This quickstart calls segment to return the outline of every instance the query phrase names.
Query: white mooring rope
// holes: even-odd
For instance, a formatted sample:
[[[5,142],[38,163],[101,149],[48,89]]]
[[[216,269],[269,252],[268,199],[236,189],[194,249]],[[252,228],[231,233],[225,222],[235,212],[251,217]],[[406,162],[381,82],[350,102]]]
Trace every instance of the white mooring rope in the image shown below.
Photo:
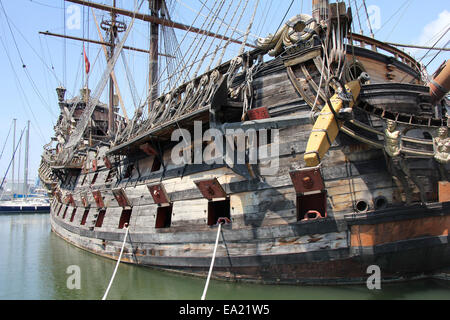
[[[106,300],[106,298],[113,282],[114,278],[121,260],[121,259],[126,241],[129,229],[128,225],[127,227],[126,225],[126,230],[122,246],[119,257],[118,258],[115,269],[111,278],[110,282],[102,299],[102,300]]]
[[[210,267],[209,272],[205,286],[201,300],[205,300],[206,294],[208,289],[209,283],[213,268],[216,254],[217,249],[218,245],[219,238],[221,230],[221,223],[219,223],[219,225],[216,240],[213,255]]]

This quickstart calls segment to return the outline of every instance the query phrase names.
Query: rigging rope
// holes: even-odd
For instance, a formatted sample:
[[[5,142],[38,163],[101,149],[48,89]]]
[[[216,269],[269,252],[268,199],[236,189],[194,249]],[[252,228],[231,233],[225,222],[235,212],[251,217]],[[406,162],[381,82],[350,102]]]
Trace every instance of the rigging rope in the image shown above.
[[[55,69],[52,61],[51,64],[52,64],[51,68],[49,67],[45,61],[34,48],[31,44],[29,40],[24,35],[21,31],[14,23],[10,18],[9,21],[11,24],[16,30],[16,31],[22,38],[25,42],[39,59],[42,63],[50,72],[58,83],[62,85],[61,81],[56,74]],[[47,42],[47,47],[48,51],[49,51],[48,44]],[[49,52],[50,59],[51,61],[51,56]]]
[[[221,227],[222,223],[219,223],[217,235],[214,249],[210,267],[206,283],[204,289],[201,299],[201,300],[205,300],[207,291],[209,286],[209,283],[213,268],[215,260],[218,243],[221,230]]]
[[[67,55],[67,44],[66,38],[64,38],[63,43],[63,84],[66,88],[67,83],[66,82],[66,77],[67,69],[66,65]],[[63,16],[63,22],[64,24],[63,28],[64,32],[64,36],[66,36],[66,5],[65,0],[62,0],[63,4],[64,11]]]
[[[209,30],[213,27],[219,16],[225,4],[225,0],[222,0],[219,5],[219,6],[214,15],[212,15],[211,19],[206,29]],[[194,51],[198,52],[191,55],[191,59],[193,59],[198,56],[203,48],[204,43],[210,38],[205,35],[203,35],[201,40],[196,44],[196,49],[195,47]],[[181,83],[178,80],[175,85],[176,85],[180,84],[188,80],[189,78],[190,73],[194,65],[194,63],[193,63],[188,66],[189,68],[187,72],[185,77],[182,79]],[[218,28],[217,30],[220,30],[220,24]],[[211,40],[211,44],[213,41],[215,40]],[[231,5],[231,4],[228,8],[229,9]],[[207,50],[204,51],[207,52]],[[201,62],[200,65],[201,66]]]
[[[402,13],[399,18],[396,24],[395,24],[386,38],[385,41],[389,41],[388,40],[400,22],[403,17],[406,13],[408,9],[412,3],[413,2],[409,2],[407,6],[402,12]]]
[[[439,50],[436,54],[425,66],[426,69],[434,60],[443,50],[442,48],[441,50]],[[444,47],[447,47],[450,42],[450,39],[445,45]]]
[[[248,37],[250,33],[251,29],[253,25],[254,20],[259,4],[259,0],[257,0],[255,6],[254,11],[249,24],[246,31],[245,36],[240,49],[239,52],[238,56],[242,55],[245,49],[245,47],[247,43]]]
[[[6,144],[8,140],[10,133],[11,133],[12,125],[13,122],[11,122],[9,130],[7,136],[5,140],[5,142],[2,149],[0,156],[0,161],[2,157],[2,156],[4,152],[4,150],[6,146]]]
[[[42,103],[53,117],[57,117],[56,116],[51,109],[50,105],[48,104],[42,96],[37,87],[29,72],[25,63],[23,59],[22,54],[19,48],[14,34],[10,23],[10,19],[7,14],[2,1],[0,0],[0,4],[8,26],[10,32],[16,49],[20,58],[24,72],[31,84],[33,90],[41,101]],[[53,123],[53,118],[52,121]]]
[[[263,10],[264,13],[265,11],[265,15],[264,16],[260,21],[257,28],[256,27],[256,32],[257,34],[261,34],[262,29],[264,25],[264,23],[267,19],[268,13],[272,11],[271,10],[273,4],[273,0],[270,1],[270,7],[268,1],[266,1],[266,4]]]
[[[450,28],[449,26],[446,30],[433,45],[427,52],[418,62],[421,62],[429,53],[432,49],[436,47],[436,46],[448,32],[450,29]]]
[[[371,37],[374,38],[374,35],[371,24],[370,19],[367,8],[365,0],[363,0],[363,3],[367,19],[368,24],[369,26]]]
[[[0,36],[0,41],[4,49],[8,59],[9,63],[14,75],[15,76],[17,89],[20,95],[20,97],[24,99],[29,110],[31,114],[37,125],[41,139],[45,143],[44,135],[43,134],[38,122],[32,109],[26,94],[26,92],[23,87],[15,69],[8,50],[6,45],[1,37]]]
[[[25,68],[26,66],[22,57],[21,53],[19,49],[13,32],[10,24],[9,19],[6,13],[6,11],[3,5],[3,2],[0,0],[0,4],[2,8],[3,13],[4,13],[7,24],[13,39],[14,44],[17,51],[20,59],[22,63],[22,67]]]
[[[356,1],[357,0],[353,0],[354,4],[356,8],[357,18],[358,16],[358,21],[360,29],[360,33],[363,34],[363,32],[360,16],[359,11],[360,7],[358,7],[358,5]]]
[[[221,40],[214,51],[214,52],[210,60],[210,62],[206,69],[206,73],[207,72],[211,69],[210,68],[216,57],[220,47],[223,41],[223,39],[221,39]],[[227,28],[225,32],[226,35],[227,31],[228,33],[229,27],[233,22],[236,14],[238,10],[236,9],[230,21],[230,23]],[[222,46],[223,50],[225,50],[229,43],[229,41],[227,41],[223,47]],[[237,7],[238,9],[240,6],[242,1],[240,1]],[[238,20],[237,25],[238,25],[241,19],[242,18],[238,18]],[[247,4],[246,4],[242,12],[245,11]],[[207,52],[205,52],[205,57],[206,59]],[[211,46],[213,42],[212,41],[210,46]],[[233,33],[234,35],[234,31],[235,31],[234,29]],[[230,39],[232,36],[231,34],[231,36]],[[219,62],[218,65],[220,64]]]
[[[184,59],[180,49],[179,43],[174,29],[166,26],[161,26],[162,30],[162,38],[160,38],[160,42],[163,42],[164,48],[165,54],[166,52],[165,59],[166,67],[165,69],[168,76],[169,76],[175,73],[179,65],[181,65],[184,63]],[[172,20],[169,8],[168,9],[167,5],[163,0],[161,10],[161,16],[166,19],[170,21]],[[171,88],[174,84],[172,78],[169,78],[170,83],[169,84]],[[175,4],[175,2],[172,2],[172,8]],[[161,83],[158,83],[158,86],[161,87]]]
[[[219,20],[221,25],[225,25],[241,34],[242,35],[246,34],[245,33],[245,32],[236,28],[231,27],[231,23],[229,24],[222,19],[220,18],[217,20]],[[207,16],[197,11],[183,2],[179,0],[175,0],[178,2],[183,6],[187,8],[193,12],[202,16],[206,18]],[[250,35],[256,39],[258,38],[258,36],[254,34],[252,34]],[[204,7],[207,9],[212,13],[210,9],[206,6]],[[203,3],[203,1],[201,0],[197,0],[201,3]]]
[[[274,39],[276,35],[278,32],[278,31],[285,21],[286,18],[294,2],[294,0],[292,0],[291,3],[288,8],[286,12],[277,29],[272,38],[273,39]]]
[[[126,72],[126,76],[128,81],[129,86],[135,108],[137,108],[139,104],[138,98],[137,95],[137,90],[134,81],[134,79],[130,71],[124,52],[122,50],[121,55],[123,64]]]
[[[45,87],[48,101],[52,100],[51,99],[50,97],[49,82],[49,77],[47,73],[46,72],[45,67],[43,64],[42,67],[43,72],[42,72],[45,82]],[[40,51],[42,56],[45,56],[45,51],[43,46],[41,34],[39,34],[39,39]]]
[[[197,20],[199,16],[200,15],[197,15],[185,33],[183,37],[176,50],[178,50],[181,46],[186,38],[191,29]],[[157,79],[155,83],[158,85],[161,81],[162,74],[167,70],[168,66],[166,65],[165,69],[159,74]],[[188,49],[185,52],[182,59],[184,60],[191,48],[193,44],[193,42],[192,42]],[[150,101],[152,101],[152,96],[151,98],[150,93],[147,97],[145,104],[146,102],[146,104]],[[167,83],[165,87],[162,91],[163,94],[167,89],[169,85],[169,83]],[[170,75],[166,80],[168,80],[175,76],[177,74],[173,73],[175,74]],[[199,34],[197,32],[195,38],[196,40]],[[200,10],[200,12],[203,10],[204,4]],[[206,19],[203,23],[202,27],[203,29],[203,25],[206,23]],[[187,63],[185,61],[184,65]],[[151,91],[150,89],[149,92]]]
[[[211,40],[209,44],[208,48],[206,49],[202,59],[202,62],[204,61],[214,42],[214,40]],[[192,78],[196,78],[200,69],[203,64],[203,63],[199,63],[194,73]],[[230,3],[224,15],[225,16],[227,16],[229,11],[230,11],[232,4],[231,0]],[[232,23],[237,12],[237,10],[235,10],[231,19],[230,24]],[[219,33],[221,29],[221,24],[220,24],[217,29],[216,33]],[[228,31],[230,27],[228,26],[225,32],[225,35]],[[215,55],[214,54],[211,59],[215,59]],[[240,4],[242,0],[240,0],[238,7],[239,9]],[[219,46],[222,41],[224,40],[222,38],[219,44]],[[207,38],[206,39],[205,37],[204,42],[206,42]],[[219,15],[219,13],[216,18],[217,21],[217,19]],[[208,68],[209,70],[209,65]]]
[[[387,22],[384,22],[380,29],[379,29],[374,33],[376,34],[380,32],[390,21],[393,17],[397,15],[400,10],[409,2],[412,0],[406,0],[397,10],[397,11],[390,16],[386,21]]]
[[[123,242],[119,256],[113,273],[111,279],[103,297],[102,296],[102,300],[106,300],[108,294],[114,279],[120,263],[127,237],[129,230],[129,226],[125,226],[126,230]]]
[[[166,87],[162,90],[163,94],[170,86],[171,78],[178,75],[177,79],[175,81],[175,86],[180,84],[180,79],[186,79],[189,77],[190,71],[183,78],[183,72],[187,69],[192,70],[193,65],[197,63],[202,61],[202,59],[198,60],[194,59],[199,55],[194,54],[195,51],[201,52],[197,50],[198,46],[196,46],[192,51],[190,55],[190,59],[182,64],[182,67],[177,67],[177,73],[174,73],[168,77],[168,81],[165,86]],[[206,4],[203,0],[202,2],[202,6],[198,14],[195,18],[193,22],[188,30],[185,34],[180,44],[181,45],[186,37],[187,33],[189,33],[190,28],[194,25],[195,21],[197,20]],[[191,51],[192,47],[195,42],[200,43],[202,40],[202,38],[198,39],[199,34],[197,34],[189,47],[185,52],[183,58],[187,56]],[[219,15],[217,14],[212,17],[212,21],[220,20]],[[157,80],[157,84],[161,82],[161,78],[162,72]],[[203,26],[209,21],[205,20],[202,25],[202,29],[206,29]],[[213,11],[214,7],[211,9],[207,8],[208,10]],[[214,2],[214,6],[216,6],[218,2]],[[147,97],[147,101],[152,97]],[[211,25],[210,21],[207,25]],[[207,54],[206,57],[210,55],[211,54]],[[204,34],[203,37],[207,37]]]
[[[219,66],[222,62],[222,60],[224,56],[226,50],[228,46],[231,42],[231,38],[232,38],[235,32],[236,31],[233,31],[230,37],[230,38],[226,43],[222,51],[220,58],[219,58],[217,63],[216,66]],[[238,24],[239,24],[243,16],[249,2],[250,1],[246,1],[243,9],[240,16],[239,16],[238,20]]]
[[[137,13],[143,2],[142,0],[137,8],[135,8],[132,19],[121,41],[116,48],[116,50],[108,63],[107,67],[103,74],[101,79],[97,85],[94,92],[92,99],[89,100],[89,104],[86,108],[81,116],[73,133],[70,137],[65,147],[66,149],[75,148],[77,144],[82,138],[92,114],[99,101],[100,96],[102,93],[106,85],[110,75],[114,67],[126,40],[133,26]],[[67,160],[71,158],[70,154]]]
[[[429,49],[425,55],[421,57],[421,59],[416,62],[419,64],[420,64],[422,60],[428,56],[428,55],[436,46],[448,32],[450,29],[450,27],[449,26],[446,30],[433,45],[433,46],[429,48]],[[406,79],[407,75],[406,75],[399,81],[402,82]],[[441,31],[436,34],[436,35],[432,37],[434,39]],[[434,59],[441,51],[439,51],[435,57],[434,56],[433,61]],[[413,80],[410,81],[414,81],[414,78]]]

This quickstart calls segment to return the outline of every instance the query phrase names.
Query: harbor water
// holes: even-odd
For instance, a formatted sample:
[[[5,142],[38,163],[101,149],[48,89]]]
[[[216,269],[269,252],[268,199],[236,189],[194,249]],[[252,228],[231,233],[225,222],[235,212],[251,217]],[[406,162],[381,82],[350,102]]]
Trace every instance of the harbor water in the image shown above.
[[[51,232],[49,214],[18,215],[0,215],[0,300],[97,300],[101,299],[107,287],[115,266],[115,261],[100,257],[72,246]],[[211,281],[206,300],[336,300],[406,299],[435,300],[450,299],[450,282],[441,280],[419,280],[407,283],[383,284],[381,290],[370,290],[365,286],[313,287],[305,286],[286,286],[262,285]],[[132,265],[120,264],[114,281],[107,299],[117,300],[200,300],[206,280]],[[73,288],[69,278],[73,275],[74,265],[79,271],[79,288]]]

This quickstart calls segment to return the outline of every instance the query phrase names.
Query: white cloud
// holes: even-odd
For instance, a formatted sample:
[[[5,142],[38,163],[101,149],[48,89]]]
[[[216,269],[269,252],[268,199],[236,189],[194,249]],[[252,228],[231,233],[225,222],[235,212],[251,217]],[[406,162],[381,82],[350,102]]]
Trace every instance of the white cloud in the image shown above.
[[[423,29],[420,35],[417,39],[414,44],[424,46],[433,46],[436,42],[445,32],[450,26],[450,12],[444,9],[439,15],[437,19],[427,24]],[[429,71],[433,71],[445,58],[443,53],[441,53],[442,57],[438,57],[428,68]],[[436,47],[444,47],[446,43],[450,40],[450,31],[436,44]],[[414,55],[418,59],[422,58],[426,53],[428,51],[424,50],[415,49],[410,51],[412,55]],[[437,51],[431,51],[428,56],[421,61],[426,64],[434,55]]]
[[[418,43],[420,45],[427,45],[431,46],[434,44],[450,25],[450,11],[445,10],[440,13],[438,18],[425,26],[419,38]],[[446,42],[450,40],[450,33],[447,33],[439,43],[438,46],[443,46]]]

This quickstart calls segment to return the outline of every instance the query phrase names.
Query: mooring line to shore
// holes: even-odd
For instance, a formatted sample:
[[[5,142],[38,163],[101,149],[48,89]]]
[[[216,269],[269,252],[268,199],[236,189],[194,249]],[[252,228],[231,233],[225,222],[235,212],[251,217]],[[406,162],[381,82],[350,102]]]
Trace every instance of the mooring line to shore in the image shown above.
[[[102,299],[102,300],[106,300],[107,296],[112,284],[119,265],[121,261],[121,259],[126,241],[129,229],[129,226],[126,226],[126,230],[122,246],[119,257],[118,258],[114,271],[108,286]]]
[[[218,245],[219,237],[221,233],[221,229],[222,223],[219,223],[217,235],[211,263],[207,279],[204,289],[201,299],[201,300],[205,300],[207,291],[208,289],[209,283],[213,268],[216,254],[217,249]]]

